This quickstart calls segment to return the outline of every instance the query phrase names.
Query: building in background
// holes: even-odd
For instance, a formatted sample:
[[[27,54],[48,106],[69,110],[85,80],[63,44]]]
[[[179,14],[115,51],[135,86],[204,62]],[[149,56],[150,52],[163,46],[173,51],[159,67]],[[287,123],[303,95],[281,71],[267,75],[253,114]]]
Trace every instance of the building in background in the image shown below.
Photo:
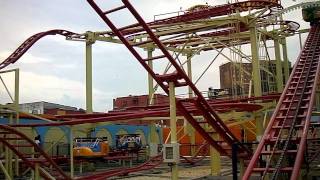
[[[246,95],[249,93],[251,76],[252,72],[252,67],[251,63],[235,63],[229,62],[224,64],[219,67],[220,77],[220,89],[229,89],[235,95]],[[260,70],[261,80],[261,85],[262,93],[265,94],[275,92],[277,91],[277,86],[275,76],[276,78],[276,63],[275,59],[270,61],[260,61],[261,66],[265,67],[269,72],[263,71],[265,70]],[[285,85],[284,76],[283,77],[284,86]],[[282,67],[282,73],[284,70]],[[253,94],[253,88],[252,91]],[[291,68],[291,64],[290,65]]]
[[[148,96],[149,95],[142,95],[136,96],[128,95],[130,96],[123,97],[119,97],[115,99],[113,99],[113,110],[123,110],[127,108],[136,107],[144,107],[149,105],[150,100]],[[154,94],[153,101],[155,102],[152,104],[157,105],[169,105],[169,99],[167,95],[158,94]]]
[[[29,113],[34,114],[48,114],[55,115],[74,114],[79,114],[84,113],[86,112],[82,109],[79,109],[75,107],[63,105],[42,101],[38,102],[24,103],[19,105],[20,109],[20,111]]]

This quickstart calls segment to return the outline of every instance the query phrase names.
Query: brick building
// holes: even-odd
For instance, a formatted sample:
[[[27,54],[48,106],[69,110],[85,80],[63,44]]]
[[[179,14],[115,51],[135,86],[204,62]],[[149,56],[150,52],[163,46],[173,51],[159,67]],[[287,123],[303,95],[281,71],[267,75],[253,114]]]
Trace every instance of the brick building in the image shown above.
[[[119,97],[115,99],[113,99],[113,110],[122,110],[126,108],[135,107],[139,107],[148,106],[150,100],[149,99],[148,95],[144,95],[134,96],[130,95],[126,97]],[[168,96],[160,94],[155,94],[153,99],[155,105],[167,105],[169,104],[169,100]]]

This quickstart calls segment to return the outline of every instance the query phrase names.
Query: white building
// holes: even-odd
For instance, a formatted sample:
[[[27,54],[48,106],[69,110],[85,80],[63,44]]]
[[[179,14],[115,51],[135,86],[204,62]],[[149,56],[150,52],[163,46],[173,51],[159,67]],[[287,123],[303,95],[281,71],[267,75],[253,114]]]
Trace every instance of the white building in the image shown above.
[[[33,114],[43,114],[47,111],[45,110],[56,109],[60,109],[70,111],[75,111],[79,110],[75,107],[68,106],[52,103],[47,102],[43,101],[38,102],[24,103],[19,105],[21,111]]]

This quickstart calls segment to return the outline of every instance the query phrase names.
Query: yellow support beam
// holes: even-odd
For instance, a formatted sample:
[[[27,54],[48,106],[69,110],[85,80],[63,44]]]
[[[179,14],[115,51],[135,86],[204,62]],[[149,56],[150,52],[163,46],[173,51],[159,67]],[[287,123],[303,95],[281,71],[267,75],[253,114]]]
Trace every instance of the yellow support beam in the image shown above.
[[[148,73],[148,104],[151,105],[155,103],[155,92],[153,86],[154,88],[154,81],[152,76]],[[152,123],[150,126],[150,143],[157,145],[159,143],[158,140],[158,135],[156,131],[156,127],[155,123]],[[147,57],[152,59],[153,55],[154,48],[151,47],[146,49],[147,51]],[[148,61],[148,65],[152,70],[153,68],[153,61]]]
[[[289,64],[288,52],[287,47],[286,39],[285,37],[281,39],[282,51],[283,56],[284,68],[283,66],[284,72],[284,78],[285,82],[287,82],[289,78],[290,73],[289,70],[290,66],[289,68],[290,65]]]
[[[9,148],[7,147],[5,147],[5,168],[10,178],[11,178],[9,170]]]
[[[5,176],[6,180],[11,180],[12,179],[9,174],[7,170],[4,166],[2,162],[2,160],[0,160],[0,167]]]
[[[92,44],[95,42],[94,37],[94,33],[92,32],[87,32],[86,35],[87,35],[86,44],[86,57],[85,61],[86,65],[86,112],[88,113],[92,113],[93,111],[93,100],[92,89],[93,91],[92,83],[93,79],[92,78]]]
[[[34,176],[34,180],[40,180],[39,167],[39,163],[35,163]]]
[[[317,111],[319,111],[320,113],[320,79],[319,82],[317,86],[319,87],[317,87],[316,98],[315,96],[316,100],[316,107]]]
[[[263,122],[263,117],[260,112],[256,112],[258,113],[255,113],[256,127],[256,140],[259,141],[260,141],[264,133]]]
[[[12,152],[9,148],[8,150],[8,168],[7,170],[11,178],[13,178],[13,150]],[[9,117],[9,124],[13,124],[13,114],[10,114]],[[13,136],[9,135],[9,138]]]
[[[221,175],[221,158],[220,154],[216,149],[211,146],[210,147],[210,162],[211,172],[211,176],[217,176]],[[213,133],[212,135],[213,139],[218,141],[219,139],[219,135],[217,133]]]
[[[73,137],[74,135],[73,130],[73,126],[70,126],[69,129],[69,145],[70,153],[69,151],[70,155],[70,178],[72,179],[74,176],[74,163],[73,148]]]
[[[15,115],[16,124],[17,124],[21,123],[19,121],[19,100],[20,82],[19,84],[20,78],[20,73],[19,69],[15,69],[15,81],[14,98]],[[18,155],[15,155],[15,175],[18,176],[19,176],[19,159]],[[16,140],[15,144],[18,145],[19,142]],[[16,129],[19,130],[19,128]]]
[[[154,104],[155,97],[154,94],[155,93],[154,90],[154,83],[153,78],[148,72],[148,90],[149,94],[148,95],[149,99],[148,100],[148,104],[152,105],[153,104]],[[148,59],[153,57],[153,54],[154,48],[149,48],[148,47],[147,52]],[[153,69],[153,61],[151,60],[152,61],[148,61],[148,65],[150,69]]]
[[[194,145],[196,144],[195,133],[195,129],[189,124],[187,120],[184,120],[184,133],[189,135],[190,139],[191,147],[191,153],[192,157],[194,155],[196,150]],[[187,74],[190,80],[192,81],[192,58],[193,54],[189,53],[187,55]],[[188,96],[189,98],[193,98],[193,92],[191,88],[192,87],[188,87]]]
[[[281,55],[279,39],[274,39],[274,45],[276,61],[276,78],[277,88],[277,92],[280,93],[283,91],[283,81],[282,64]]]
[[[176,118],[176,111],[175,86],[173,82],[169,82],[169,91],[170,109],[170,120],[171,138],[171,143],[173,144],[177,143],[177,135]],[[178,164],[176,163],[172,163],[171,169],[171,179],[173,180],[177,180],[179,179],[178,170]],[[175,152],[178,154],[179,156],[179,152]],[[175,154],[174,151],[173,154]]]
[[[251,25],[249,28],[250,28],[250,35],[251,47],[252,63],[252,67],[253,85],[254,93],[255,97],[258,97],[262,95],[261,84],[260,68],[260,64],[258,52],[258,46],[257,33],[256,26]]]

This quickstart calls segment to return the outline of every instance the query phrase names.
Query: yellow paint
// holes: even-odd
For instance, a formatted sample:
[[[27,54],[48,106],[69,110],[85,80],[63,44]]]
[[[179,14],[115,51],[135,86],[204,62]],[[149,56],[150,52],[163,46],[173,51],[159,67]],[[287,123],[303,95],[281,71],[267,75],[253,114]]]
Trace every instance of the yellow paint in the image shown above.
[[[280,48],[280,44],[278,39],[274,39],[274,45],[276,60],[276,78],[277,88],[277,92],[280,93],[283,91],[283,79],[282,66],[281,53]]]
[[[263,123],[263,118],[261,114],[262,113],[256,113],[255,117],[256,121],[256,137],[257,141],[261,141],[259,140],[261,139],[264,132]]]
[[[177,136],[176,119],[176,109],[175,92],[175,86],[173,82],[169,82],[169,91],[170,109],[170,120],[171,138],[171,142],[172,144],[177,143]],[[172,168],[171,175],[171,179],[173,180],[177,180],[179,179],[178,170],[178,164],[174,163],[173,163],[171,167]],[[175,152],[178,154],[179,156],[179,152]]]
[[[117,133],[117,135],[121,135],[128,134],[128,132],[124,129],[120,129]]]
[[[258,53],[257,30],[255,24],[254,25],[250,27],[250,37],[251,45],[252,63],[252,69],[253,81],[253,85],[254,93],[255,97],[258,97],[262,95],[261,85],[260,66],[259,57]]]
[[[73,147],[73,143],[74,133],[74,129],[73,131],[74,127],[72,126],[70,126],[69,129],[69,140],[70,156],[70,177],[73,178],[74,176],[74,162]]]
[[[39,164],[37,163],[35,164],[34,175],[34,180],[40,180],[39,168]]]
[[[221,173],[221,161],[220,154],[216,149],[211,146],[210,147],[210,158],[211,174],[213,176],[219,176]],[[212,136],[214,140],[219,140],[219,135],[217,133],[213,133]]]
[[[92,32],[87,32],[86,49],[86,87],[86,112],[88,113],[92,113],[93,111],[93,105],[92,88],[92,43],[93,45],[95,41],[94,38],[94,33]]]
[[[150,126],[150,142],[156,144],[160,144],[160,140],[158,135],[156,131],[156,127],[155,123],[152,123]]]

